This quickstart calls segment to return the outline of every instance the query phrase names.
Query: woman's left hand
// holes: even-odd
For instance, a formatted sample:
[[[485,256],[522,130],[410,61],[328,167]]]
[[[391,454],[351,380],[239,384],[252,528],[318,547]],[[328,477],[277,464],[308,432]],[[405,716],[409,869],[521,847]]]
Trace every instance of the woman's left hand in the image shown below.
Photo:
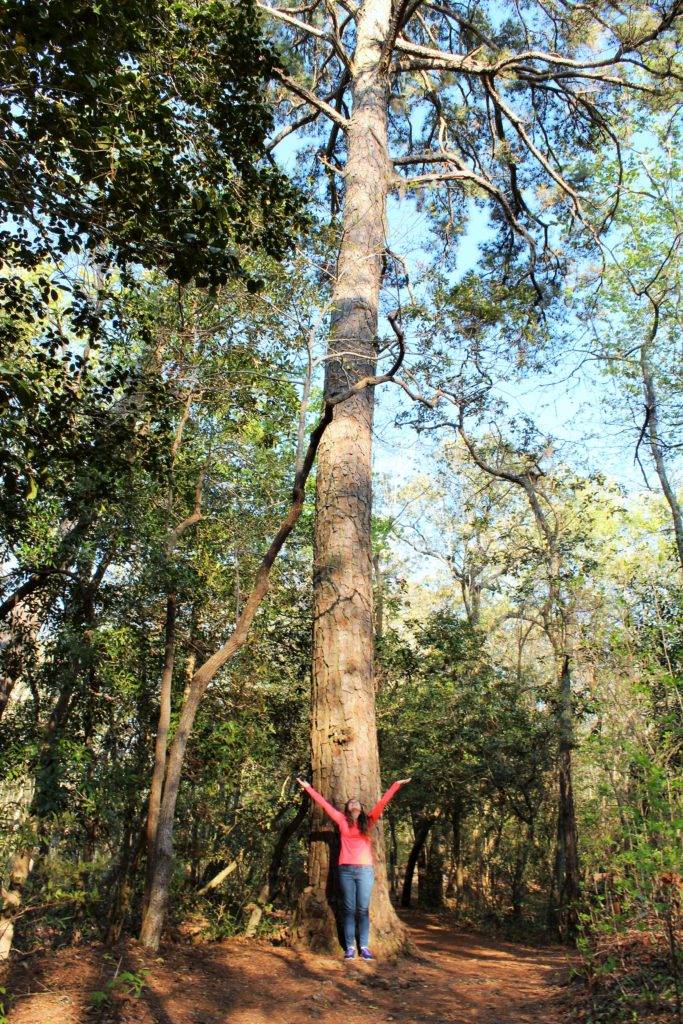
[[[407,778],[407,779],[398,780],[398,784],[399,786],[403,786],[411,782],[411,778]]]

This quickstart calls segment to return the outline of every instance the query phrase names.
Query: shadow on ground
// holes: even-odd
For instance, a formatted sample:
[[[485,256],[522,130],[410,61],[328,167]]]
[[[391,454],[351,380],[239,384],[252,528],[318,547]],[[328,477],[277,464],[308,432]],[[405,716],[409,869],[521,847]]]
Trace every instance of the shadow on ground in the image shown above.
[[[419,954],[415,957],[371,963],[343,961],[238,938],[214,944],[164,946],[156,958],[131,941],[113,950],[95,946],[39,954],[13,965],[6,985],[14,998],[8,1024],[309,1024],[318,1020],[330,1024],[366,1024],[370,1021],[398,1021],[404,1024],[558,1024],[567,1018],[563,985],[569,963],[566,952],[558,948],[537,949],[454,928],[438,917],[411,913],[404,916]],[[115,985],[110,996],[92,1001],[93,992],[110,992],[113,976],[126,971],[139,977],[146,971],[147,982],[138,997]]]

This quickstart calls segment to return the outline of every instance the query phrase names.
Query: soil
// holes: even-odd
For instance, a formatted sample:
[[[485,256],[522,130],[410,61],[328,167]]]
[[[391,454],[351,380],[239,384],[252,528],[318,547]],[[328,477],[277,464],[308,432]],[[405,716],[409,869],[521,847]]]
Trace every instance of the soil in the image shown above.
[[[418,955],[380,963],[336,960],[256,940],[233,939],[211,944],[166,944],[157,957],[144,952],[136,942],[128,942],[111,951],[99,946],[73,947],[16,961],[4,983],[12,997],[8,1024],[313,1024],[365,1024],[389,1021],[408,1024],[555,1024],[568,1020],[566,980],[570,961],[566,950],[558,947],[535,948],[456,928],[437,915],[409,914],[406,918]],[[149,972],[139,995],[129,991],[146,968]]]

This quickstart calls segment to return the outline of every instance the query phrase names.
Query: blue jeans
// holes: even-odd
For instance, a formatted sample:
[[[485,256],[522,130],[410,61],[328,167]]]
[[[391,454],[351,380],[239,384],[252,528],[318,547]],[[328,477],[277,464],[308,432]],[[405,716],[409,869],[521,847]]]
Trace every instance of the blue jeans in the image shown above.
[[[356,947],[356,920],[358,923],[360,946],[368,946],[369,938],[369,908],[374,879],[374,867],[370,865],[349,865],[345,864],[338,867],[339,884],[342,896],[344,939],[345,937],[345,948]]]

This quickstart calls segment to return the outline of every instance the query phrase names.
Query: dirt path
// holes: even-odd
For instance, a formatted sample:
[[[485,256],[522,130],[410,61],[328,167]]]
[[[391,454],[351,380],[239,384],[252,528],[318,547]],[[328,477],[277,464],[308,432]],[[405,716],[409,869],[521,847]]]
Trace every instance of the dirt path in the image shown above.
[[[562,949],[537,949],[493,939],[474,932],[454,931],[436,917],[411,915],[408,923],[421,956],[392,963],[343,962],[254,941],[231,940],[218,944],[166,946],[161,958],[145,957],[134,943],[111,954],[98,947],[73,948],[48,956],[34,957],[13,969],[10,989],[15,996],[9,1024],[225,1024],[365,1024],[388,1021],[417,1024],[558,1024],[567,1018],[562,1006],[562,985],[569,963]],[[138,997],[118,993],[95,1006],[91,1001],[92,992],[105,992],[118,966],[119,973],[148,967],[147,986]]]

